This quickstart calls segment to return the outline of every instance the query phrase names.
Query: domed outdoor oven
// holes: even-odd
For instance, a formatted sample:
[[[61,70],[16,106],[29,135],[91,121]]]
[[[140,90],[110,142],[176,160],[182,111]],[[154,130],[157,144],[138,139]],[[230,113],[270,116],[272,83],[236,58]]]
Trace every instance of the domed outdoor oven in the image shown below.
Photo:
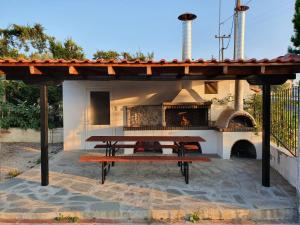
[[[244,111],[237,111],[233,109],[225,109],[220,115],[215,124],[215,127],[220,131],[228,131],[232,132],[237,131],[254,131],[256,128],[256,124],[255,120],[248,112]]]

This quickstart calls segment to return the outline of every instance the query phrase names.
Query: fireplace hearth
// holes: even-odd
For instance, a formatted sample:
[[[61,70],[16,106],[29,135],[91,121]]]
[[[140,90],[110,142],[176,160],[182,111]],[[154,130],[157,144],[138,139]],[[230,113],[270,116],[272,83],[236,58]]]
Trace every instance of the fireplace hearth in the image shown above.
[[[209,109],[211,104],[205,103],[207,104],[186,103],[182,103],[176,104],[164,103],[163,106],[164,119],[163,124],[168,127],[208,127],[209,123]]]
[[[209,127],[210,119],[210,110],[211,102],[175,103],[171,103],[167,102],[160,105],[142,105],[136,106],[126,107],[126,128],[145,129],[204,129]]]

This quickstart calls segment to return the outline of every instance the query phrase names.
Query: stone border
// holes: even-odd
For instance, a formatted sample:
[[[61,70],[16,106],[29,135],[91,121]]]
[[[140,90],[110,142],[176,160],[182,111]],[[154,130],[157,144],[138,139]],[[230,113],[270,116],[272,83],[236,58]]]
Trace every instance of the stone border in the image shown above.
[[[297,220],[298,214],[297,209],[293,208],[273,209],[252,210],[240,209],[227,209],[205,208],[207,209],[198,210],[197,212],[185,210],[154,210],[156,209],[148,210],[140,210],[136,212],[112,210],[110,211],[87,211],[89,212],[73,211],[56,212],[46,213],[0,213],[0,221],[3,220],[52,220],[60,214],[67,216],[75,216],[82,220],[100,219],[113,220],[141,220],[145,221],[154,220],[181,220],[190,214],[197,213],[201,221],[202,220],[271,220]]]

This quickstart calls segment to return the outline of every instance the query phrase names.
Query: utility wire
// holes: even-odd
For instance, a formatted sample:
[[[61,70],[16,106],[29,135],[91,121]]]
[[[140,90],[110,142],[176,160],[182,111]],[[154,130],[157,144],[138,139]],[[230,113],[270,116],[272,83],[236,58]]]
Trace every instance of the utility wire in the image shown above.
[[[228,42],[225,48],[224,47],[225,50],[228,49],[229,46],[232,38],[233,29],[234,25],[234,18],[232,18],[232,22],[231,29],[229,36]]]
[[[232,18],[234,17],[235,13],[233,14],[221,22],[220,25],[223,25],[227,22]],[[245,5],[251,4],[250,3],[254,0],[248,0],[248,1]]]

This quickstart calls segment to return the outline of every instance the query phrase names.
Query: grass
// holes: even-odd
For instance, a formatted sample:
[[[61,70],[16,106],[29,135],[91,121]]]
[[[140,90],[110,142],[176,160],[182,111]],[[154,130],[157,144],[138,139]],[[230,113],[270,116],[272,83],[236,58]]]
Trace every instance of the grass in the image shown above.
[[[79,221],[79,217],[75,216],[64,216],[63,214],[59,213],[59,216],[54,218],[54,220],[58,222],[62,222],[75,223]]]
[[[41,163],[41,158],[38,158],[35,162],[36,165]]]
[[[197,215],[199,214],[195,212],[192,214],[190,214],[185,217],[185,219],[186,221],[194,223],[199,221],[200,219],[199,215]]]
[[[16,169],[12,169],[14,170],[10,170],[7,174],[9,178],[13,178],[21,174],[21,171],[20,171]]]

